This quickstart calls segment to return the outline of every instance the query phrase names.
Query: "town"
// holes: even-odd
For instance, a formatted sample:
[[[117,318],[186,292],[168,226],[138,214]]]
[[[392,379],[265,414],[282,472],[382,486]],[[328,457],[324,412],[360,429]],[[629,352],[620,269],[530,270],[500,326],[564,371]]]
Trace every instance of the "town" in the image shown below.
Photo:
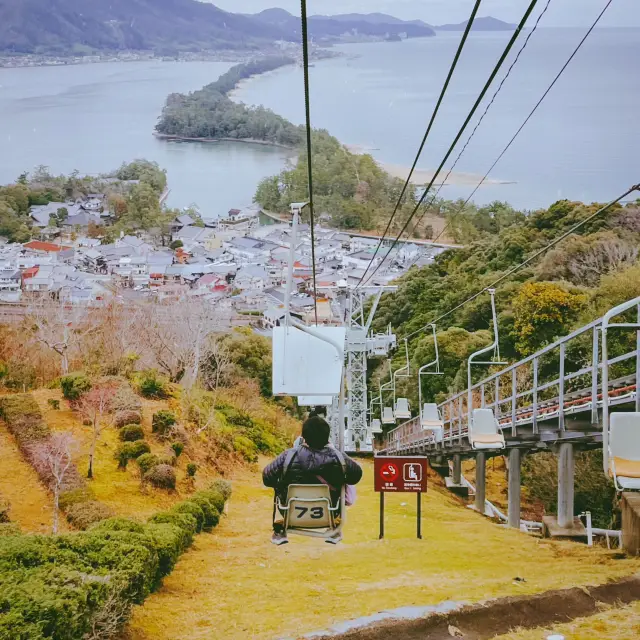
[[[106,244],[100,234],[110,217],[104,193],[89,193],[72,202],[55,202],[30,207],[33,240],[23,243],[6,243],[0,247],[0,301],[3,307],[25,307],[37,300],[49,299],[76,305],[99,306],[107,301],[171,303],[189,299],[201,301],[228,310],[238,324],[247,324],[247,319],[265,329],[276,327],[284,316],[285,281],[291,246],[290,221],[264,212],[256,205],[230,210],[226,217],[202,221],[198,215],[187,213],[176,216],[170,224],[167,246],[158,246],[158,239],[144,232],[134,235],[122,234],[112,242]],[[318,321],[327,324],[342,321],[339,308],[334,301],[336,291],[359,284],[379,242],[377,238],[315,226],[316,281]],[[422,241],[398,243],[387,257],[388,245],[374,259],[370,273],[377,268],[369,284],[383,285],[395,280],[412,268],[428,265],[446,247]],[[310,226],[302,225],[298,228],[293,275],[295,287],[291,308],[300,319],[310,322],[315,314]]]

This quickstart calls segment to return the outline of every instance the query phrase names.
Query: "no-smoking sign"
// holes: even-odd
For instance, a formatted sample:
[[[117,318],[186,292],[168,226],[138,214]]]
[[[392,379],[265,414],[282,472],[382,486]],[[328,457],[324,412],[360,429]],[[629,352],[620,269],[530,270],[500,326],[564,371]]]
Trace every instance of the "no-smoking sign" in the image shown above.
[[[377,457],[374,460],[375,492],[406,492],[421,493],[427,491],[427,457],[395,457],[391,458]]]

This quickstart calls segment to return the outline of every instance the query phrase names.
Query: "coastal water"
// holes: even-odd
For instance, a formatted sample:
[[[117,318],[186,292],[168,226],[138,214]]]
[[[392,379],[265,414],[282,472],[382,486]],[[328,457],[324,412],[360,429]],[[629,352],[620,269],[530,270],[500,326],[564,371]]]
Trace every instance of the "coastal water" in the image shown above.
[[[43,163],[56,172],[102,173],[115,168],[124,161],[145,156],[167,169],[171,190],[169,205],[182,207],[196,202],[208,218],[250,203],[258,180],[281,170],[288,153],[267,147],[232,143],[208,144],[157,141],[151,134],[167,94],[194,90],[219,77],[231,64],[210,62],[146,62],[0,70],[0,185],[14,180],[20,173]],[[514,146],[491,174],[496,179],[514,183],[481,187],[475,199],[481,203],[500,197],[526,209],[546,205],[560,197],[600,201],[613,198],[639,179],[640,131],[636,119],[640,109],[640,76],[635,69],[640,58],[640,29],[604,29],[596,30]],[[344,142],[365,147],[380,161],[408,166],[413,158],[461,34],[438,33],[438,37],[401,42],[345,45],[338,48],[345,56],[316,63],[311,70],[313,126],[326,128]],[[536,34],[455,171],[483,175],[584,34],[580,30],[542,29]],[[460,125],[509,36],[501,33],[473,33],[420,164],[423,169],[435,168]],[[235,93],[235,99],[267,106],[295,122],[303,122],[302,69],[292,66],[248,81]],[[472,186],[447,186],[442,194],[449,197],[467,196]]]

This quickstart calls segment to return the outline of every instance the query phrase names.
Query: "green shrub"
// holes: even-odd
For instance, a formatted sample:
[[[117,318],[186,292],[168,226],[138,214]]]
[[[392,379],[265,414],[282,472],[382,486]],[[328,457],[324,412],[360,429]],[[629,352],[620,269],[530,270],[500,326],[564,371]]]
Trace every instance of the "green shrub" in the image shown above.
[[[209,490],[199,491],[197,495],[203,496],[211,502],[215,506],[217,510],[221,513],[223,512],[226,500],[222,494],[216,490],[210,489]]]
[[[51,398],[47,399],[47,404],[54,410],[59,410],[60,408],[60,400]]]
[[[50,436],[50,431],[44,420],[39,407],[34,397],[30,394],[17,394],[19,395],[6,396],[0,399],[0,414],[7,424],[9,430],[17,440],[21,450],[46,439]]]
[[[82,503],[93,500],[94,498],[90,490],[84,487],[62,492],[59,499],[59,506],[62,511],[67,511],[72,506],[79,503]]]
[[[233,446],[235,451],[241,455],[247,462],[255,463],[258,459],[258,450],[254,442],[247,437],[242,435],[239,435],[234,438]]]
[[[137,411],[129,410],[120,411],[115,414],[113,423],[116,428],[121,428],[127,425],[137,425],[142,423],[142,418],[141,414]]]
[[[81,395],[91,389],[91,381],[84,373],[76,372],[60,378],[60,384],[64,398],[70,401],[78,400]]]
[[[225,501],[229,500],[232,494],[232,484],[230,481],[223,479],[217,479],[208,487],[212,490],[217,491],[224,497]]]
[[[195,517],[197,521],[197,528],[196,532],[199,533],[203,528],[205,524],[205,514],[202,508],[196,503],[192,501],[187,501],[178,504],[171,509],[171,512],[180,513],[187,513]]]
[[[133,442],[144,439],[144,432],[143,428],[139,425],[135,424],[131,424],[124,427],[119,431],[119,437],[121,441],[128,442]]]
[[[131,460],[137,459],[143,455],[150,453],[150,446],[142,440],[139,440],[134,442],[126,442],[120,445],[117,449],[114,457],[118,460],[120,469],[126,469],[128,461]]]
[[[150,523],[157,524],[170,524],[178,527],[188,534],[187,542],[187,546],[191,545],[194,536],[197,530],[197,520],[193,515],[186,513],[166,512],[162,512],[155,515],[149,520]]]
[[[159,564],[159,576],[162,577],[168,575],[174,567],[180,555],[189,547],[192,542],[192,536],[188,531],[181,527],[171,523],[148,523],[145,528],[147,534],[152,541],[158,556]]]
[[[165,436],[176,422],[176,418],[173,412],[166,410],[161,410],[154,414],[152,420],[152,432],[161,436]]]
[[[5,523],[0,523],[0,537],[13,536],[21,535],[21,531],[19,526],[17,524],[8,522],[3,522]]]
[[[179,458],[182,453],[183,453],[184,449],[184,444],[180,442],[175,442],[171,444],[171,449],[172,449],[174,453],[176,458]]]
[[[122,517],[113,517],[101,521],[91,526],[89,530],[93,532],[110,531],[122,531],[141,534],[145,533],[145,526],[140,523],[130,519]]]
[[[168,395],[168,381],[163,377],[159,375],[157,371],[153,370],[149,370],[138,373],[136,381],[138,391],[143,397],[152,398],[166,398]]]
[[[159,464],[160,464],[160,460],[158,456],[150,453],[146,453],[138,457],[136,461],[143,475]]]
[[[75,528],[81,530],[86,530],[92,525],[102,520],[112,517],[113,513],[109,507],[95,500],[84,502],[79,502],[72,505],[66,510],[66,516],[69,523]]]
[[[196,463],[191,462],[187,464],[186,468],[187,476],[190,478],[194,478],[198,469],[198,467]]]
[[[199,493],[194,495],[190,501],[200,507],[204,514],[204,520],[203,529],[209,531],[218,524],[220,516],[220,512],[208,498]]]
[[[174,469],[170,465],[164,464],[159,464],[152,467],[149,471],[144,474],[144,479],[152,485],[159,488],[174,490],[176,486],[176,474]]]

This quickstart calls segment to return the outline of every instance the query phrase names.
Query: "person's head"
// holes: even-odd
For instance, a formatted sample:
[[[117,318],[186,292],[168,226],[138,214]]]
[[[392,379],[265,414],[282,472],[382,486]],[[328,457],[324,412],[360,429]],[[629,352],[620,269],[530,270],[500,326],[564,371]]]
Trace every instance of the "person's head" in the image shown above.
[[[328,444],[330,436],[330,426],[321,416],[311,416],[303,423],[302,430],[302,435],[308,447],[318,450],[323,448]]]

